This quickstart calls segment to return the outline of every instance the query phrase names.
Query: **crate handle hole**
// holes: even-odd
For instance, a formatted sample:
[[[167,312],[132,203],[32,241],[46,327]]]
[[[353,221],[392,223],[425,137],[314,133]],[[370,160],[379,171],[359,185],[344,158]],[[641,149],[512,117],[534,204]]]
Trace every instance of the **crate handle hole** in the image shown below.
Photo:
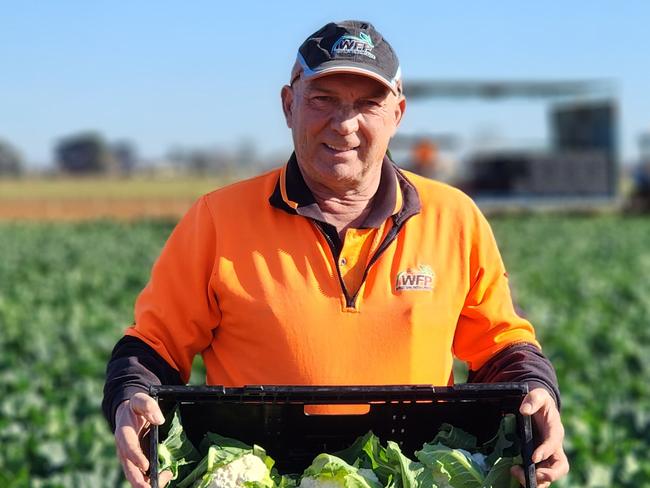
[[[335,404],[333,405],[304,405],[304,413],[309,416],[316,415],[367,415],[370,411],[370,405],[366,404]]]

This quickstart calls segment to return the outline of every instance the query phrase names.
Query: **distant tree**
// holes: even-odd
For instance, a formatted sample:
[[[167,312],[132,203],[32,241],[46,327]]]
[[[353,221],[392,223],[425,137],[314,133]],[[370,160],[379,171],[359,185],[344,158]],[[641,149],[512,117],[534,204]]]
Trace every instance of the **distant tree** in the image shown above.
[[[60,169],[68,173],[79,174],[108,173],[117,169],[117,164],[108,147],[101,135],[91,132],[73,135],[63,139],[56,145],[56,159]]]
[[[9,175],[13,176],[21,174],[23,172],[24,168],[23,162],[21,157],[17,150],[8,142],[0,139],[0,175]]]

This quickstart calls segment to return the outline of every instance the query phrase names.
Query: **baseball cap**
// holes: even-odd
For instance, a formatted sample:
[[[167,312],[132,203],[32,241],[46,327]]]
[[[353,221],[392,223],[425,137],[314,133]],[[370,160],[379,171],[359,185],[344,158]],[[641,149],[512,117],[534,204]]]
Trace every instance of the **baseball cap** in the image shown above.
[[[368,22],[353,20],[347,20],[340,22],[332,22],[327,24],[307,38],[299,48],[296,61],[291,74],[291,85],[300,75],[305,79],[312,79],[335,73],[351,73],[367,76],[380,82],[389,88],[395,94],[401,93],[401,72],[398,58],[388,41]]]

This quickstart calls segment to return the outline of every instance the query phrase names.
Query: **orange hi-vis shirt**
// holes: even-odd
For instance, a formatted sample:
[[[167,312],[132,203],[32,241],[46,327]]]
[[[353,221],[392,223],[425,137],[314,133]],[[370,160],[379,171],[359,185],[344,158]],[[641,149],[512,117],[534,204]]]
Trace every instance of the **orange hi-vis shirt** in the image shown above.
[[[235,386],[263,384],[300,385],[452,384],[452,364],[454,355],[476,370],[501,349],[518,342],[538,345],[532,325],[515,313],[504,266],[488,223],[473,202],[459,190],[397,169],[387,158],[384,162],[381,185],[390,190],[390,197],[372,206],[385,205],[388,217],[348,231],[337,255],[314,202],[294,197],[296,184],[287,184],[287,178],[299,179],[298,193],[308,194],[294,158],[284,168],[216,190],[200,198],[177,225],[153,268],[151,278],[135,304],[135,324],[125,332],[151,345],[187,382],[194,356],[201,353],[206,367],[208,384]]]

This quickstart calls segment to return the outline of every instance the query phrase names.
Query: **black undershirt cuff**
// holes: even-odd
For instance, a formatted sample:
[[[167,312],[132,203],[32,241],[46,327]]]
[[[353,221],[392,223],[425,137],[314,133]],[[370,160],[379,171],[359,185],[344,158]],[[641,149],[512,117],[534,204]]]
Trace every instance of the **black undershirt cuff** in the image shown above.
[[[528,384],[530,390],[540,387],[545,388],[554,399],[558,410],[561,408],[560,392],[556,374],[552,365],[538,347],[529,343],[518,343],[507,347],[488,360],[483,366],[476,371],[469,370],[468,383],[490,383],[513,382],[523,382]]]
[[[140,339],[125,335],[114,348],[106,370],[106,378],[102,408],[105,417],[110,425],[111,431],[115,431],[115,414],[118,407],[122,402],[129,399],[137,392],[143,392],[148,394],[150,385],[183,385],[179,372],[172,367],[152,348]]]

